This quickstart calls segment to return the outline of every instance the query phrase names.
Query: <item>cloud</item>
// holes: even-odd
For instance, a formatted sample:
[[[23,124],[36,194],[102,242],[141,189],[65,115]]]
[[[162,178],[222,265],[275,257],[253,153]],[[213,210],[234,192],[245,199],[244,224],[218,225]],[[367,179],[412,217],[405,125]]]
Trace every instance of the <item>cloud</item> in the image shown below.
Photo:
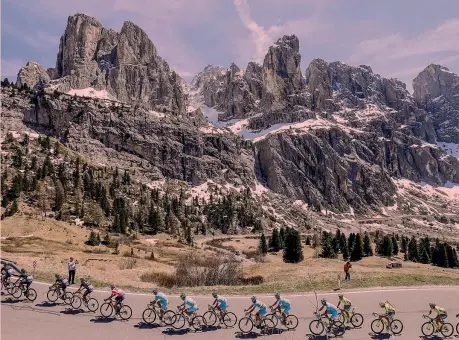
[[[1,68],[0,75],[1,79],[8,77],[10,81],[14,80],[15,81],[20,68],[24,66],[26,62],[22,60],[12,59],[14,60],[5,59],[1,59]]]

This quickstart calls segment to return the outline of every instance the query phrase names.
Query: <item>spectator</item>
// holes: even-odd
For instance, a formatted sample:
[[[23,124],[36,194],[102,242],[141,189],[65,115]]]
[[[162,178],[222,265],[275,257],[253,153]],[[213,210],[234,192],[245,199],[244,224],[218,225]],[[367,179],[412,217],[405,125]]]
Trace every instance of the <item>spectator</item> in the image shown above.
[[[69,279],[68,278],[69,284],[75,284],[76,265],[79,263],[78,260],[74,260],[73,256],[72,258],[71,256],[70,259],[68,263]]]
[[[352,267],[352,263],[351,265],[350,261],[347,261],[344,266],[345,278],[345,280],[350,280],[350,270]]]

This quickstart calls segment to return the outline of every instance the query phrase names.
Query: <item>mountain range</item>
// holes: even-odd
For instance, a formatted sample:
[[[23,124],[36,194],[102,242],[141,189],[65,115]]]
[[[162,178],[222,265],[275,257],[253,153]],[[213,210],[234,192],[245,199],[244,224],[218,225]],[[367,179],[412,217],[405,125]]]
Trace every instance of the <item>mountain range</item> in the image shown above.
[[[233,63],[228,67],[208,65],[188,85],[158,54],[154,44],[142,29],[130,22],[125,22],[119,32],[104,28],[98,20],[82,13],[68,17],[66,29],[60,40],[55,67],[47,69],[34,62],[29,62],[19,72],[15,87],[32,89],[29,94],[11,95],[11,89],[2,88],[2,131],[32,131],[54,137],[95,164],[115,164],[122,169],[135,169],[135,179],[145,184],[172,179],[186,182],[191,190],[213,183],[239,190],[248,187],[260,200],[266,194],[266,202],[275,202],[271,206],[299,204],[312,213],[341,216],[392,214],[445,214],[458,217],[459,207],[459,77],[441,65],[428,65],[413,81],[414,94],[408,92],[404,83],[375,74],[369,65],[355,66],[315,59],[302,71],[299,41],[295,35],[282,36],[268,49],[262,65],[250,61],[244,69]]]

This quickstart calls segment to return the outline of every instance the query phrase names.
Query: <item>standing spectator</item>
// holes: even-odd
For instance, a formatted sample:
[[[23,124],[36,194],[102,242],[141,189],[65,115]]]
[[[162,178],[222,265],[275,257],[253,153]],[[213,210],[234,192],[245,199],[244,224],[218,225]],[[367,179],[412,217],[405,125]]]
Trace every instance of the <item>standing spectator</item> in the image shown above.
[[[350,261],[347,261],[344,266],[345,278],[345,280],[350,280],[350,270],[352,267],[352,263],[351,265]]]
[[[68,263],[69,279],[68,278],[69,284],[75,284],[75,282],[76,266],[79,262],[72,257],[70,257],[70,259]]]

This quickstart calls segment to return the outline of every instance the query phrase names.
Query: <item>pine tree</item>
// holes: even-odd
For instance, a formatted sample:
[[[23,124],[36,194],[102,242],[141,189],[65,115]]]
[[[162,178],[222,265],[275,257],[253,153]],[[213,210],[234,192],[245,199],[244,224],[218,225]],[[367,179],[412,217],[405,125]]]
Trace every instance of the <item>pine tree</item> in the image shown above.
[[[268,248],[266,239],[264,233],[262,233],[260,238],[259,249],[259,250],[263,255],[267,253],[268,252]]]
[[[339,236],[338,234],[336,235],[331,239],[331,244],[332,242],[333,249],[336,254],[339,253],[340,248],[339,243]]]
[[[406,237],[402,235],[401,242],[401,246],[400,250],[402,253],[406,253],[407,251],[407,237]]]
[[[437,266],[446,268],[449,266],[448,263],[448,257],[446,248],[444,243],[439,242],[438,241],[434,250],[434,253],[432,257],[432,264],[437,265]]]
[[[393,255],[398,255],[399,251],[398,243],[396,237],[394,236],[392,236],[392,243],[393,251]]]
[[[412,236],[412,237],[408,244],[408,250],[407,248],[408,255],[408,259],[411,261],[415,262],[419,261],[418,247],[416,238],[414,237],[416,236]]]
[[[458,264],[457,253],[455,257],[455,253],[453,247],[450,245],[445,243],[446,251],[447,253],[448,265],[450,268],[454,268],[458,266]]]
[[[348,247],[350,252],[352,253],[352,250],[353,248],[356,235],[354,233],[350,233],[349,237],[348,238]]]
[[[281,227],[279,233],[279,239],[280,247],[281,249],[285,247],[285,240],[286,234],[285,236],[285,231],[284,227]]]
[[[370,238],[368,232],[365,232],[364,235],[363,247],[363,251],[365,256],[373,256],[373,251]]]
[[[327,235],[326,239],[323,242],[322,248],[321,257],[328,258],[336,258],[336,254],[332,243],[332,239]]]
[[[350,254],[351,261],[357,261],[361,260],[364,254],[363,253],[363,244],[362,239],[360,233],[357,233],[355,236],[354,244],[352,249],[351,252],[351,256]]]
[[[289,263],[297,263],[303,261],[304,258],[302,248],[300,233],[296,229],[292,229],[286,234],[285,243],[283,258],[284,262]]]
[[[377,248],[378,252],[378,255],[388,257],[392,256],[393,252],[393,248],[392,239],[390,236],[386,235],[385,235],[381,241],[380,239],[380,242]]]
[[[350,255],[350,254],[347,242],[345,242],[343,247],[341,249],[343,257],[344,261],[345,260],[349,259]]]
[[[280,249],[280,247],[279,232],[277,228],[273,228],[272,234],[270,239],[269,242],[269,248],[270,248],[275,251],[279,251]]]
[[[428,252],[426,248],[423,245],[420,255],[420,262],[424,264],[426,264],[430,263],[431,260]],[[405,255],[407,254],[406,252]]]

